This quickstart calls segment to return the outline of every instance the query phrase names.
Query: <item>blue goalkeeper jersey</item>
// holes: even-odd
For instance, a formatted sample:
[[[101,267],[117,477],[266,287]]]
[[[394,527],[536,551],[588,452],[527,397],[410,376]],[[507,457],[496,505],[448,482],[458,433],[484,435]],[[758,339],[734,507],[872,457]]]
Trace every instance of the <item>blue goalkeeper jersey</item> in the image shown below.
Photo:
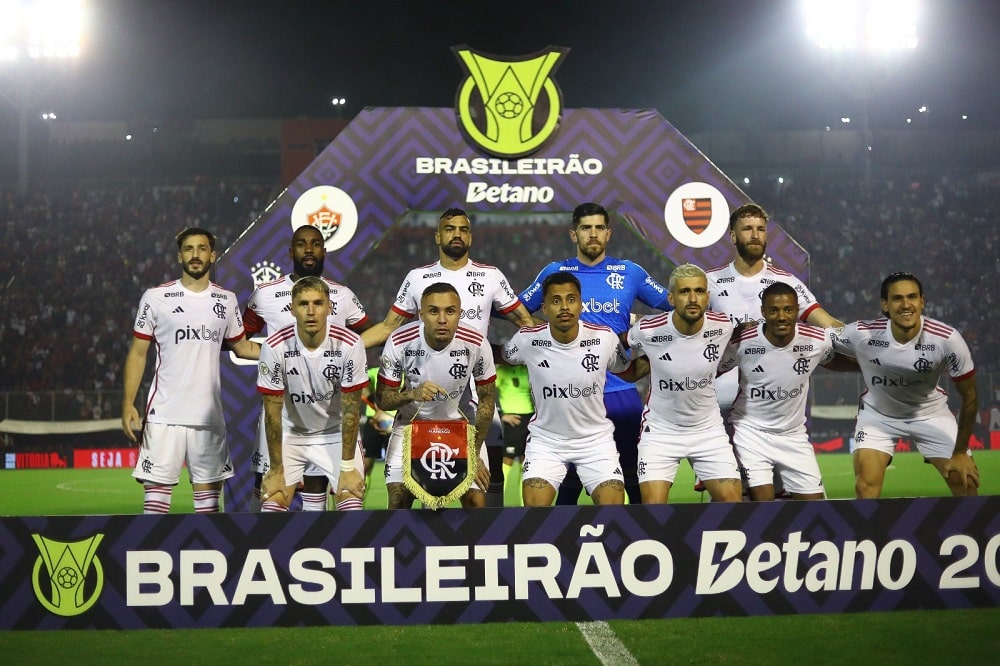
[[[520,300],[531,313],[541,310],[543,301],[542,283],[549,274],[560,271],[572,271],[581,283],[583,307],[581,320],[606,325],[616,334],[621,335],[629,330],[632,304],[637,300],[652,308],[668,311],[672,309],[667,300],[667,289],[651,277],[643,267],[631,261],[606,256],[604,261],[591,267],[574,258],[550,263],[542,269],[532,284],[520,294]],[[633,389],[634,385],[610,374],[604,392],[610,392]]]

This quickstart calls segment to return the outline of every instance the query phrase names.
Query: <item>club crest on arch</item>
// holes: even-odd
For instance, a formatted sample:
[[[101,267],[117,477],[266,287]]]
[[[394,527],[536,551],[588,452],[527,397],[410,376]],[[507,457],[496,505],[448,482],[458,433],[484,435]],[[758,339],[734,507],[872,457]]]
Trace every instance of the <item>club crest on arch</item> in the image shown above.
[[[102,533],[87,539],[75,542],[64,542],[52,540],[35,533],[33,537],[40,554],[34,564],[31,582],[37,599],[44,608],[55,615],[70,617],[82,614],[91,608],[99,598],[103,588],[104,580],[103,568],[95,552],[104,537]],[[45,573],[41,572],[44,564]]]
[[[569,48],[552,46],[528,56],[518,57],[497,56],[475,51],[463,45],[452,49],[467,74],[457,90],[456,103],[459,127],[472,142],[489,154],[507,158],[519,157],[532,153],[544,144],[557,129],[562,109],[561,91],[551,78]]]

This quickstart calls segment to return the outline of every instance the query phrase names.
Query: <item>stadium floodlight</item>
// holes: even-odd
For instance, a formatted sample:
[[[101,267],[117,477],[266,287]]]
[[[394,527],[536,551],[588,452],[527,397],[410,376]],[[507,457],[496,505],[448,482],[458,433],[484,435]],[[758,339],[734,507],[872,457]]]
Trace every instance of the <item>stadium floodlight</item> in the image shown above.
[[[28,122],[32,107],[40,101],[39,84],[44,82],[43,71],[33,64],[41,61],[73,59],[80,54],[85,18],[84,0],[0,0],[0,65],[10,65],[15,83],[12,94],[4,95],[18,111],[19,118],[18,137],[18,186],[21,193],[26,192],[28,183]]]
[[[874,54],[895,52],[917,48],[917,18],[919,13],[916,0],[803,0],[807,36],[820,48],[844,51],[862,51]]]

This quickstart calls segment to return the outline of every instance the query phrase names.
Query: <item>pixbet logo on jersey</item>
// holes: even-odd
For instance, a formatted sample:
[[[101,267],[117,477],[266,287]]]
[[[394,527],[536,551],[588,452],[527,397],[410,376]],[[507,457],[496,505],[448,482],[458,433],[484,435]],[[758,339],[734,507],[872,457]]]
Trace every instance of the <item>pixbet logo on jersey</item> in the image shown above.
[[[780,386],[775,388],[761,387],[753,387],[750,391],[750,398],[775,401],[780,401],[797,398],[802,394],[802,388],[798,387],[788,390]]]
[[[682,381],[677,381],[672,379],[660,380],[658,384],[660,390],[667,391],[686,391],[706,388],[712,385],[712,378],[703,378],[699,380],[695,380],[689,377],[685,377]]]
[[[175,330],[175,344],[179,344],[180,342],[190,340],[204,342],[210,342],[217,343],[221,341],[222,331],[209,329],[206,325],[202,324],[201,327],[196,329],[186,326],[182,329]]]
[[[563,387],[555,385],[543,387],[542,392],[543,399],[553,398],[554,399],[559,398],[572,399],[596,395],[601,393],[601,389],[596,381],[590,386],[578,387],[571,383]]]

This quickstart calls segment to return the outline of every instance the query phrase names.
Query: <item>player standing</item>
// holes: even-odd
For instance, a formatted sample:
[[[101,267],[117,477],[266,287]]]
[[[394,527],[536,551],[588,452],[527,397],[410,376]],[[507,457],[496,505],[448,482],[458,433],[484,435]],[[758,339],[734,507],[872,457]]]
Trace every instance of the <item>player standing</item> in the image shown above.
[[[329,287],[319,276],[301,277],[292,287],[290,300],[295,323],[275,331],[261,349],[257,390],[263,394],[263,408],[270,466],[262,482],[262,511],[286,511],[308,465],[320,470],[334,487],[338,510],[362,508],[365,487],[363,472],[357,462],[361,455],[359,435],[361,391],[367,383],[366,352],[357,333],[329,323],[331,305]]]
[[[797,322],[799,309],[796,289],[782,282],[775,282],[765,289],[760,300],[764,322],[743,329],[726,349],[720,368],[723,372],[735,367],[739,369],[739,391],[730,414],[730,423],[734,426],[733,440],[738,460],[749,487],[750,498],[755,501],[773,500],[775,496],[773,482],[776,471],[791,498],[799,500],[823,499],[825,495],[818,463],[807,433],[805,412],[810,377],[818,365],[831,363],[835,358],[829,334],[825,330]]]
[[[646,316],[638,320],[629,331],[627,341],[635,355],[637,366],[648,366],[652,384],[642,419],[642,430],[639,442],[639,480],[643,503],[666,503],[681,460],[687,458],[715,502],[740,501],[742,495],[739,469],[718,406],[714,383],[723,352],[732,335],[733,325],[725,314],[706,311],[708,300],[707,279],[703,270],[693,264],[681,264],[671,273],[668,284],[672,312]]]
[[[260,347],[246,339],[235,294],[210,281],[209,272],[216,259],[215,236],[202,228],[188,228],[177,234],[178,262],[182,268],[181,278],[147,290],[142,297],[134,325],[132,342],[124,364],[122,426],[126,436],[135,443],[141,427],[140,451],[133,475],[144,487],[144,514],[169,513],[173,488],[178,483],[182,467],[187,464],[194,492],[194,508],[197,513],[218,513],[223,481],[233,476],[221,400],[220,353],[224,341],[242,358],[257,359]],[[157,356],[156,369],[144,417],[140,420],[135,401],[145,369],[150,342],[155,342]]]
[[[976,495],[979,484],[979,472],[968,448],[978,409],[978,399],[974,365],[968,345],[957,330],[939,321],[923,316],[925,302],[921,282],[911,273],[893,273],[883,280],[880,291],[880,302],[885,318],[855,322],[836,332],[833,341],[835,350],[856,357],[866,384],[857,419],[853,457],[857,498],[878,498],[881,494],[886,469],[892,459],[896,440],[902,437],[911,438],[926,461],[935,467],[945,480],[953,496]],[[948,408],[947,395],[938,383],[945,371],[951,378],[962,397],[957,421]]]
[[[384,410],[398,410],[386,452],[385,472],[389,509],[411,508],[414,497],[403,484],[403,439],[405,426],[416,417],[433,420],[470,420],[476,427],[475,450],[468,455],[479,455],[475,484],[460,498],[464,508],[486,507],[485,491],[490,485],[491,469],[483,459],[486,452],[485,442],[495,411],[495,370],[492,351],[484,335],[460,324],[463,305],[456,287],[439,281],[424,288],[420,300],[420,320],[403,326],[391,335],[383,350],[376,392],[376,401]],[[471,400],[471,384],[476,386],[477,402]]]
[[[530,325],[535,322],[519,300],[502,271],[496,267],[471,261],[469,254],[472,242],[471,220],[463,209],[451,208],[441,214],[434,237],[440,256],[436,263],[411,270],[404,279],[393,304],[383,321],[375,324],[361,335],[367,348],[384,345],[390,333],[417,316],[421,308],[421,294],[428,285],[438,282],[454,285],[460,296],[462,324],[477,331],[485,337],[488,332],[491,309],[495,310],[518,327]],[[488,450],[491,471],[491,482],[487,495],[487,506],[503,507],[502,446],[490,446]]]
[[[293,286],[298,279],[309,276],[322,277],[328,288],[330,305],[329,322],[359,332],[365,329],[369,322],[365,310],[352,290],[322,276],[326,252],[323,235],[316,227],[307,224],[297,228],[292,236],[289,251],[293,267],[292,273],[257,287],[251,296],[244,314],[244,321],[248,338],[266,329],[268,334],[295,323],[290,296]],[[303,511],[321,511],[327,508],[327,477],[319,470],[310,466],[306,469],[301,494]],[[269,456],[262,411],[257,430],[257,450],[252,459],[255,470],[252,510],[260,509],[260,486],[262,478],[269,468]]]
[[[573,272],[554,272],[544,279],[541,289],[543,300],[542,310],[549,323],[520,329],[501,350],[501,357],[506,363],[526,365],[535,406],[535,418],[530,422],[523,469],[522,493],[525,506],[547,506],[552,503],[570,465],[574,465],[583,484],[596,505],[624,503],[624,481],[614,438],[615,426],[608,417],[605,405],[605,385],[608,372],[625,372],[630,365],[625,348],[609,327],[580,320],[583,304],[580,281]]]
[[[577,276],[586,297],[580,317],[582,321],[608,326],[616,335],[622,336],[629,330],[632,305],[637,300],[654,309],[669,310],[666,289],[652,278],[641,266],[628,260],[610,257],[605,253],[612,234],[609,214],[603,206],[595,203],[585,203],[576,207],[572,216],[572,228],[569,234],[577,249],[577,257],[551,263],[543,268],[531,285],[519,297],[531,313],[543,308],[543,283],[547,276],[559,272],[570,272]],[[606,378],[604,402],[607,415],[614,424],[614,438],[619,452],[626,490],[630,503],[641,503],[637,472],[638,457],[637,446],[643,403],[635,386],[610,373]],[[580,489],[579,479],[569,474],[560,490],[556,504],[577,504]]]

